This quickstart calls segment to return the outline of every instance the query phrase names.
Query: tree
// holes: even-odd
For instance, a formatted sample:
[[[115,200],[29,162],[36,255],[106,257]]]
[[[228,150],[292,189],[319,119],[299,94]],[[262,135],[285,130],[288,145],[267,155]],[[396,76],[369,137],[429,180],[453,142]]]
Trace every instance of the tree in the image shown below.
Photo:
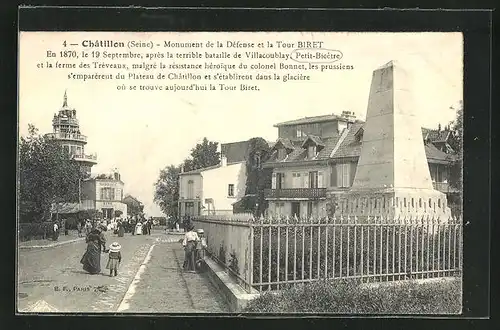
[[[184,161],[184,171],[189,171],[207,167],[212,166],[219,164],[220,160],[220,153],[217,151],[218,147],[218,142],[214,142],[210,141],[205,137],[202,142],[197,144],[191,151],[190,157]]]
[[[71,159],[70,155],[62,149],[58,143],[38,134],[38,130],[31,124],[29,126],[29,133],[27,137],[21,137],[19,147],[19,216],[21,222],[40,222],[50,218],[51,205],[55,203],[66,202],[78,202],[78,183],[82,176],[79,165]]]
[[[249,145],[246,154],[246,171],[247,175],[245,196],[242,202],[242,206],[245,211],[255,213],[258,217],[264,212],[267,207],[267,202],[264,195],[264,189],[271,188],[272,174],[272,168],[264,168],[263,165],[269,158],[271,154],[269,145],[263,138],[257,137],[249,140]]]
[[[159,177],[155,185],[155,192],[154,201],[167,216],[175,218],[178,218],[178,211],[179,189],[179,180],[180,166],[171,165],[160,171]]]
[[[461,100],[457,109],[456,119],[450,123],[450,127],[453,133],[453,137],[450,140],[450,145],[456,153],[456,158],[450,169],[450,180],[449,184],[456,189],[461,192],[463,188],[463,146],[463,104]],[[454,110],[456,108],[450,107]]]

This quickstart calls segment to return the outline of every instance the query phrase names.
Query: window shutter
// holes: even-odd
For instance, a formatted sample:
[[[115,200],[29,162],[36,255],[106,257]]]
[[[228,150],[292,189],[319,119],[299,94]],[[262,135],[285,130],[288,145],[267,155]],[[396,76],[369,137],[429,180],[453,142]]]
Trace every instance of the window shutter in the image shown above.
[[[276,184],[276,173],[272,173],[272,189],[276,189],[277,185]]]
[[[337,170],[336,165],[332,165],[331,169],[330,184],[331,187],[336,187],[337,185]]]
[[[308,172],[305,172],[304,175],[304,188],[309,188],[309,176]]]
[[[357,167],[357,163],[351,163],[350,166],[350,186],[352,186],[353,185],[356,172]]]
[[[318,171],[318,184],[317,188],[323,188],[323,173],[322,171]]]
[[[343,181],[342,183],[343,177],[343,164],[337,164],[336,168],[337,170],[337,187],[342,187],[343,185]]]

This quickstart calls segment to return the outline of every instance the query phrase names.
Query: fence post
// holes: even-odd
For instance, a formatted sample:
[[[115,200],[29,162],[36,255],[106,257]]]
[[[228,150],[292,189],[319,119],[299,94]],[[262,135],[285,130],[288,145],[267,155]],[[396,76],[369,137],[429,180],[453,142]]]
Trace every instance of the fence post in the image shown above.
[[[249,222],[250,227],[250,265],[249,276],[250,288],[252,288],[254,283],[253,279],[254,261],[254,229],[253,222],[256,220],[252,218]]]

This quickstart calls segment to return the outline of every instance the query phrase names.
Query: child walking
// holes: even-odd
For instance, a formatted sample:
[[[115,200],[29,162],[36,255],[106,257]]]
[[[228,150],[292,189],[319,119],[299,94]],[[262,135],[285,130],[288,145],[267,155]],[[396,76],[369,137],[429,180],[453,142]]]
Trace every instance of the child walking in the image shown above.
[[[115,276],[117,276],[117,272],[119,265],[121,261],[121,245],[117,242],[115,242],[110,245],[109,252],[109,257],[106,268],[110,270],[110,277]]]

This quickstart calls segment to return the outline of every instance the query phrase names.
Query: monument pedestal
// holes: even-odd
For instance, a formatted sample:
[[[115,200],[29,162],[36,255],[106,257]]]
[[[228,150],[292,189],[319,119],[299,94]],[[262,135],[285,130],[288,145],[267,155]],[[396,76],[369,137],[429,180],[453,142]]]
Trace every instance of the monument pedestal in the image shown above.
[[[366,117],[366,122],[361,132],[363,139],[355,176],[351,189],[337,197],[336,215],[349,215],[366,218],[366,216],[382,216],[389,222],[404,218],[417,220],[427,216],[443,222],[450,220],[451,214],[445,194],[433,189],[425,148],[421,132],[421,127],[413,99],[413,87],[412,76],[396,62],[391,61],[373,72]]]
[[[337,197],[337,207],[335,212],[337,216],[355,216],[361,219],[368,217],[382,217],[388,222],[398,221],[398,219],[425,219],[429,218],[439,222],[447,222],[451,217],[451,211],[447,204],[447,199],[445,194],[439,191],[432,189],[400,188],[389,188],[385,189],[351,190]]]

